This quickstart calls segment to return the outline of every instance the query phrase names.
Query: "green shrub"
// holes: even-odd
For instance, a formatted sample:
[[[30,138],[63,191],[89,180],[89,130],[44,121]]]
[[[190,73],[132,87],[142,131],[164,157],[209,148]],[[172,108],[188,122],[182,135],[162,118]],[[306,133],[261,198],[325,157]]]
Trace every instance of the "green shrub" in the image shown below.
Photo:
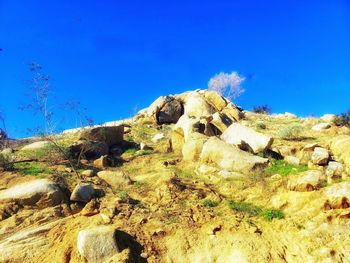
[[[308,167],[304,165],[294,165],[286,163],[284,160],[276,160],[272,162],[270,166],[265,169],[265,172],[270,175],[276,174],[280,174],[282,176],[287,176],[293,174],[295,174],[309,170],[308,169]]]
[[[203,204],[203,206],[208,207],[215,207],[219,205],[219,202],[213,200],[207,199],[202,202]]]
[[[258,216],[262,211],[262,209],[257,206],[254,205],[246,202],[237,202],[233,200],[230,200],[229,203],[229,207],[234,210],[238,212],[246,213],[252,216]]]
[[[257,122],[256,124],[256,128],[259,129],[266,129],[266,124],[263,122]]]
[[[283,219],[285,217],[283,212],[279,210],[269,209],[267,209],[262,212],[262,216],[265,220],[270,221],[272,221],[274,218],[279,219]]]
[[[19,163],[15,164],[15,168],[19,170],[21,174],[26,175],[30,175],[42,177],[42,176],[46,176],[52,174],[52,171],[46,167],[43,166],[37,163],[31,163],[27,162],[25,163]]]
[[[10,156],[2,154],[0,154],[0,168],[2,168],[4,170],[12,170],[13,168],[13,164]]]
[[[139,150],[136,148],[130,148],[128,149],[123,153],[133,155]]]
[[[335,125],[340,126],[350,126],[350,110],[347,110],[349,111],[340,114],[336,116],[333,122]]]
[[[287,127],[281,130],[279,134],[279,136],[281,139],[290,140],[298,140],[303,139],[302,132],[303,134],[304,128],[304,127],[300,125],[295,125],[293,126]]]

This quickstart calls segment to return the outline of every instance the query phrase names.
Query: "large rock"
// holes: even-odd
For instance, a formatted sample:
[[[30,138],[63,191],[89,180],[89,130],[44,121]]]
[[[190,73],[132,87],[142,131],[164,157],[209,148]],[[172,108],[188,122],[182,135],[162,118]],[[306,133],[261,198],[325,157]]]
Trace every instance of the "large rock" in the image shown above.
[[[197,92],[192,92],[187,96],[184,107],[184,112],[187,116],[196,118],[207,117],[215,113],[215,109]]]
[[[325,190],[325,195],[327,199],[325,203],[325,208],[332,209],[346,208],[350,207],[350,182],[342,182],[333,185],[327,188],[326,192]]]
[[[100,157],[109,153],[109,149],[108,145],[104,142],[93,141],[83,140],[79,140],[75,142],[70,146],[70,152],[75,158],[82,157],[90,160],[91,159],[95,159]]]
[[[103,262],[111,257],[120,251],[117,244],[116,239],[116,229],[111,226],[97,226],[89,229],[81,230],[78,234],[77,242],[77,246],[79,254],[87,260],[87,262],[91,262],[96,263]]]
[[[175,126],[174,126],[173,130],[183,136],[185,141],[187,141],[187,139],[190,135],[192,133],[200,131],[204,132],[204,130],[205,129],[204,124],[202,129],[201,130],[200,125],[201,125],[199,119],[197,118],[190,117],[186,115],[182,115]]]
[[[117,187],[131,183],[131,180],[129,176],[123,172],[121,171],[101,171],[97,173],[97,176],[105,181],[110,185],[113,187]]]
[[[40,179],[17,185],[2,191],[0,191],[0,202],[10,202],[15,201],[23,205],[40,205],[41,207],[46,206],[53,206],[58,204],[65,200],[65,196],[59,187],[53,182],[47,179]]]
[[[321,124],[317,124],[312,127],[312,130],[317,131],[322,131],[327,129],[331,127],[332,126],[328,123],[319,123]]]
[[[208,90],[204,92],[204,97],[209,104],[217,110],[215,111],[221,111],[226,107],[227,103],[227,102],[221,95],[214,91],[212,91]]]
[[[80,135],[80,139],[83,140],[95,141],[102,142],[106,143],[108,147],[109,147],[122,141],[123,141],[124,129],[124,125],[119,125],[121,126],[108,126],[98,127],[88,128],[83,130]]]
[[[336,115],[332,114],[325,114],[319,118],[325,122],[330,123],[331,123],[336,119]]]
[[[346,135],[342,135],[344,136],[339,136],[333,139],[333,140],[330,147],[332,152],[335,156],[337,160],[341,161],[345,164],[347,169],[347,173],[350,173],[350,136]]]
[[[320,147],[316,147],[313,152],[311,158],[312,163],[316,164],[317,165],[325,165],[327,164],[330,157],[329,154],[328,150],[324,148]]]
[[[30,144],[23,147],[22,148],[21,150],[26,150],[24,151],[31,150],[36,150],[45,148],[49,146],[50,144],[50,142],[48,141],[37,141],[39,142],[35,142]]]
[[[212,118],[210,122],[213,125],[218,129],[219,129],[222,134],[234,121],[234,120],[230,118],[230,117],[223,113],[216,112],[216,113],[212,115]]]
[[[227,143],[235,145],[239,147],[245,148],[248,146],[249,150],[251,150],[255,153],[261,152],[267,149],[271,146],[273,142],[273,138],[257,132],[250,128],[238,123],[234,123],[227,128],[221,136],[222,139]]]
[[[336,177],[342,177],[344,172],[344,165],[338,162],[332,161],[330,161],[326,169],[326,175],[331,178]]]
[[[181,103],[178,100],[174,99],[173,100],[166,102],[164,106],[159,110],[157,116],[157,120],[158,124],[162,124],[177,123],[177,122],[183,113],[183,107]]]
[[[262,158],[243,151],[238,148],[223,141],[215,137],[211,137],[204,143],[202,151],[200,155],[200,162],[208,164],[214,163],[223,170],[240,172],[246,174],[248,174],[253,171],[259,168],[264,168],[268,163],[268,159]]]
[[[70,199],[72,201],[86,203],[90,201],[94,196],[95,194],[95,190],[91,184],[87,183],[81,183],[77,184],[72,193]]]
[[[321,187],[321,183],[325,181],[325,177],[322,171],[316,170],[310,170],[294,176],[289,179],[287,187],[289,190],[302,192],[311,191],[318,189]]]
[[[192,133],[187,141],[183,144],[182,151],[183,159],[187,161],[196,161],[198,160],[204,144],[208,139],[208,137],[202,134],[198,133]]]

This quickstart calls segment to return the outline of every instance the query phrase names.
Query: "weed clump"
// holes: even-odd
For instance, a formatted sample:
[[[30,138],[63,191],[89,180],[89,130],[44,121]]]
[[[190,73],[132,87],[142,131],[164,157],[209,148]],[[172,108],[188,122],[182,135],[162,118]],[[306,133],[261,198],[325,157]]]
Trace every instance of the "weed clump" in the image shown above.
[[[349,111],[340,114],[336,116],[334,120],[333,121],[334,124],[338,126],[345,126],[350,127],[350,110],[347,110]]]
[[[305,137],[302,136],[303,130],[304,132],[304,127],[303,127],[300,125],[295,125],[293,126],[292,126],[285,128],[280,131],[279,136],[281,139],[288,140],[301,140]]]
[[[219,202],[209,199],[207,199],[202,202],[204,207],[212,208],[218,206],[219,204]]]
[[[265,169],[265,171],[268,175],[279,174],[284,177],[290,175],[295,174],[309,170],[307,169],[309,168],[305,165],[295,165],[286,163],[284,160],[276,160],[271,163],[271,166],[270,166]]]
[[[267,209],[262,212],[262,216],[265,220],[270,221],[272,221],[274,218],[279,219],[283,219],[285,217],[283,212],[279,210],[271,209]]]
[[[252,110],[254,113],[265,114],[271,114],[271,108],[267,105],[266,104],[264,105],[254,106]]]

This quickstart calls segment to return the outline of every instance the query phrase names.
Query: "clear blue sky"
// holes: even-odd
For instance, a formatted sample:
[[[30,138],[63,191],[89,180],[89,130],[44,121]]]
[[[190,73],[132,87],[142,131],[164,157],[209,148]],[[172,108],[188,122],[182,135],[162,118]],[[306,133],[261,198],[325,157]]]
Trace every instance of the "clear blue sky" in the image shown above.
[[[73,1],[43,0],[0,0],[0,87],[1,91],[0,106],[6,113],[8,130],[13,137],[24,136],[26,128],[36,126],[37,120],[31,114],[18,111],[18,106],[27,100],[24,95],[29,86],[25,83],[30,77],[26,62],[34,61],[41,64],[45,72],[51,76],[54,91],[52,103],[56,105],[68,99],[76,99],[88,108],[89,113],[97,123],[131,116],[136,105],[140,109],[146,107],[159,96],[199,88],[206,88],[209,78],[219,72],[237,71],[249,77],[243,85],[247,91],[235,102],[248,110],[254,105],[269,104],[275,112],[291,112],[301,115],[319,115],[330,112],[338,113],[350,109],[350,0],[289,0],[189,1],[101,1],[77,0]]]

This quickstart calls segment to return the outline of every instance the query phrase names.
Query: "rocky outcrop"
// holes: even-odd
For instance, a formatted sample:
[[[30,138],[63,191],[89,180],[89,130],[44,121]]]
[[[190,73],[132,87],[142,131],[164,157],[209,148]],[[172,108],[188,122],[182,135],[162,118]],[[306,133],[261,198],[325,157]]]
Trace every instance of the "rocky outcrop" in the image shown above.
[[[79,254],[88,262],[92,262],[96,263],[103,262],[111,257],[120,251],[117,244],[116,239],[116,228],[109,226],[99,226],[83,230],[78,233],[77,242],[77,246]]]
[[[89,141],[102,142],[106,144],[109,147],[122,141],[123,141],[124,129],[124,125],[119,125],[121,126],[105,126],[99,127],[87,128],[83,130],[82,131],[80,135],[80,140],[85,140]]]
[[[0,191],[0,202],[11,202],[15,201],[20,204],[25,205],[37,205],[41,207],[52,206],[56,205],[64,201],[66,198],[60,188],[53,182],[47,179],[41,179],[19,184],[17,185],[2,191]]]
[[[312,130],[317,131],[322,131],[330,128],[332,126],[328,123],[321,123],[319,124],[318,124],[312,127]]]
[[[200,162],[208,164],[215,164],[219,167],[224,170],[244,173],[245,174],[249,173],[259,168],[264,168],[268,163],[268,159],[262,158],[243,151],[238,148],[223,141],[215,137],[211,137],[204,143],[202,151],[200,155]]]
[[[237,146],[245,150],[249,150],[255,153],[262,152],[267,149],[271,146],[273,142],[273,138],[257,132],[250,128],[238,123],[234,123],[229,127],[225,131],[220,137],[226,142]]]
[[[199,158],[200,154],[201,154],[204,143],[208,140],[208,137],[202,134],[198,133],[192,133],[189,137],[187,141],[183,144],[182,151],[182,155],[184,160],[189,161],[197,161]]]
[[[70,153],[70,154],[76,158],[81,157],[83,157],[87,159],[95,159],[108,154],[109,150],[109,148],[107,144],[103,142],[92,141],[84,140],[78,140],[71,145],[69,149]]]
[[[158,124],[165,124],[176,123],[179,119],[183,113],[183,107],[181,103],[177,100],[173,98],[172,100],[166,102],[160,109],[157,114],[157,120]]]

